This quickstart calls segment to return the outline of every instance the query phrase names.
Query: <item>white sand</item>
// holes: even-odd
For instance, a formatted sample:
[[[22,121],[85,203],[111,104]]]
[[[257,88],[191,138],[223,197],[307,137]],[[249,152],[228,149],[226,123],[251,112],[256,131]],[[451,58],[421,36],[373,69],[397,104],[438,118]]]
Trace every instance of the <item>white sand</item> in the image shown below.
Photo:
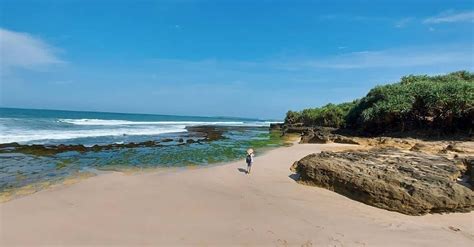
[[[327,190],[298,184],[290,178],[289,168],[292,163],[308,154],[337,145],[311,145],[307,144],[273,150],[262,156],[256,157],[252,175],[247,175],[237,170],[245,166],[244,161],[201,169],[189,169],[131,175],[113,173],[97,176],[73,185],[54,188],[0,204],[0,246],[15,246],[62,245],[73,246],[109,245],[132,246],[143,245],[180,246],[184,245],[217,246],[242,245],[323,246],[474,246],[474,213],[464,214],[430,215],[419,217],[402,215],[362,204]],[[461,229],[456,232],[449,227]]]

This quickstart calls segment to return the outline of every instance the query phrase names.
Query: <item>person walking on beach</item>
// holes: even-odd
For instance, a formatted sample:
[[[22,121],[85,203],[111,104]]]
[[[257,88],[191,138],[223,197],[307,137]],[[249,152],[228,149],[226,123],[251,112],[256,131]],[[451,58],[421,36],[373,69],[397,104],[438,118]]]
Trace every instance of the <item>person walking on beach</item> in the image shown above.
[[[247,152],[246,162],[247,164],[247,174],[250,174],[251,170],[251,167],[253,163],[254,159],[253,160],[254,154],[254,153],[253,149],[248,149]]]

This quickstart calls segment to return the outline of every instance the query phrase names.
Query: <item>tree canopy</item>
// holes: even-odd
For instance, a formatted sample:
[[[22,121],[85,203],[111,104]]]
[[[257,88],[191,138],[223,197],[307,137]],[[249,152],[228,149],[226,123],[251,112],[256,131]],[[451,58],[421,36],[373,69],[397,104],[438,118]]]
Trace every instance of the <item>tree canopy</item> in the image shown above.
[[[289,124],[299,123],[308,126],[319,126],[360,129],[366,131],[380,131],[395,130],[400,131],[423,128],[434,128],[447,130],[464,129],[472,128],[474,116],[474,74],[466,71],[460,71],[437,76],[419,75],[411,75],[402,77],[398,83],[377,86],[370,90],[368,94],[359,100],[340,104],[328,104],[322,107],[305,109],[301,111],[288,111],[285,122]]]

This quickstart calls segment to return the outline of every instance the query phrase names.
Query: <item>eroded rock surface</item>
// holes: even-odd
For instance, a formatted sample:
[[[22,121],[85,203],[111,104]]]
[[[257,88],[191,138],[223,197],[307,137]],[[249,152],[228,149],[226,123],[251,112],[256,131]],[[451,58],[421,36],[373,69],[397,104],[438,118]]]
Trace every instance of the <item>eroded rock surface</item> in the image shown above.
[[[466,173],[472,160],[464,162],[437,155],[394,148],[377,148],[378,149],[342,152],[325,152],[310,155],[293,164],[292,169],[299,174],[299,182],[329,189],[348,197],[373,206],[412,215],[420,215],[428,213],[457,212],[470,212],[473,206],[473,193],[471,189],[457,182],[459,178]]]
[[[354,144],[360,144],[356,137],[349,137],[337,134],[331,132],[335,129],[322,127],[318,127],[316,128],[310,128],[305,130],[302,134],[301,140],[300,143],[333,143]]]

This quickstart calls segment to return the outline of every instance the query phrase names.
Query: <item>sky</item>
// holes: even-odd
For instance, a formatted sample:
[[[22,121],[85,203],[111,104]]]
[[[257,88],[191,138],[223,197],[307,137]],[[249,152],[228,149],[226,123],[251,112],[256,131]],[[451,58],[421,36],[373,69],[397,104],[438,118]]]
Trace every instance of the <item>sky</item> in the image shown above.
[[[41,1],[11,0],[0,0],[0,107],[7,107],[185,115],[250,117],[264,119],[282,119],[287,111],[320,106],[330,103],[340,103],[362,97],[375,85],[397,82],[401,76],[412,74],[440,74],[460,70],[474,71],[474,1],[403,0],[395,1],[268,1],[198,0],[192,1],[90,0],[45,0]]]

